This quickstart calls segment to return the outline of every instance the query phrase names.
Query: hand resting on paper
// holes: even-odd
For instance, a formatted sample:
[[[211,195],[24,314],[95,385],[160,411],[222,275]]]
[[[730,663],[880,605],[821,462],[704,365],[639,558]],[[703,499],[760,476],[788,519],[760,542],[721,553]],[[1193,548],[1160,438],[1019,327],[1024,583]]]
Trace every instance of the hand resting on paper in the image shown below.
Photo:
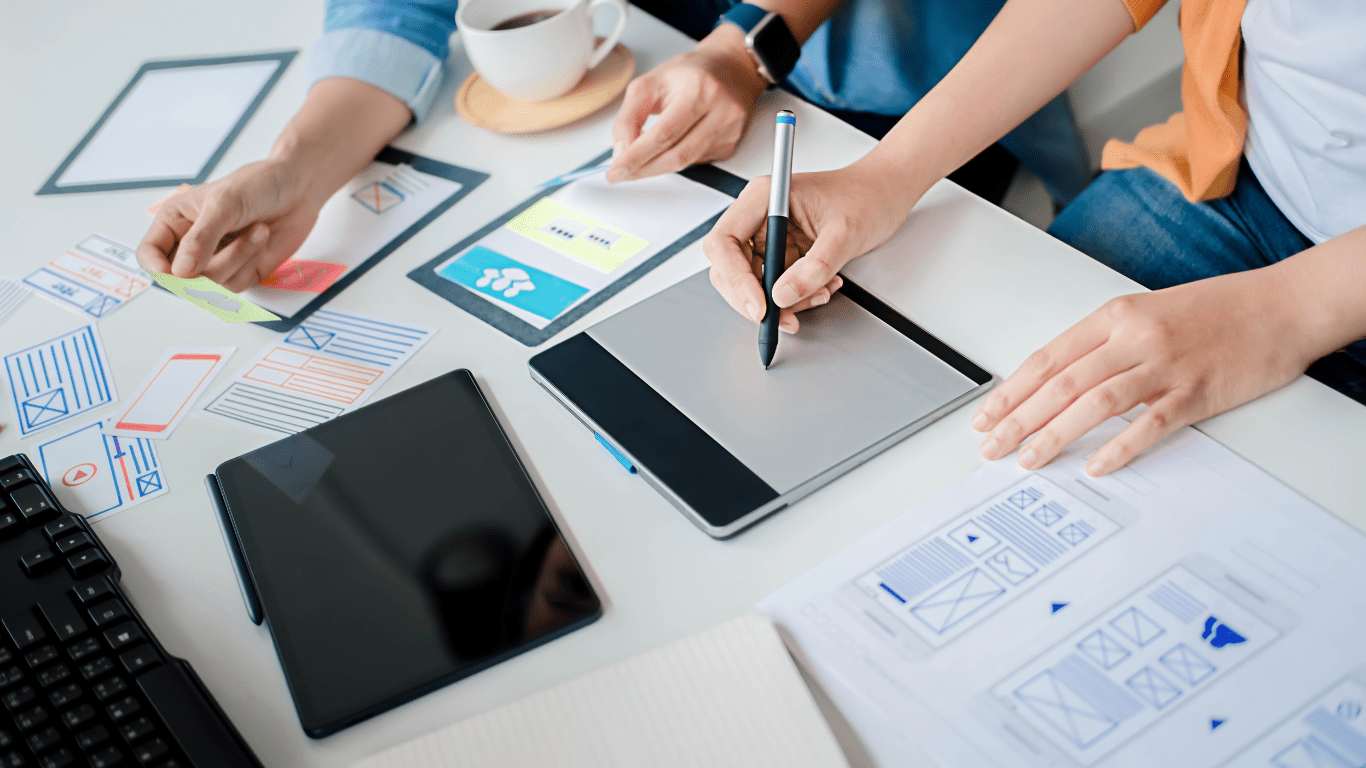
[[[266,160],[249,164],[219,180],[174,195],[164,201],[137,250],[138,262],[149,271],[172,273],[178,277],[206,276],[235,293],[260,283],[301,246],[311,230],[324,203],[375,156],[412,118],[406,104],[376,86],[345,78],[327,78],[315,84],[306,101],[281,134]]]
[[[789,207],[789,221],[799,232],[788,240],[787,269],[774,287],[774,301],[781,309],[780,329],[793,334],[800,328],[796,313],[826,303],[843,282],[838,273],[846,263],[881,244],[900,227],[919,194],[884,189],[880,176],[859,162],[838,171],[793,175]],[[704,252],[711,264],[710,280],[732,308],[758,324],[766,311],[760,276],[767,219],[770,177],[766,176],[752,180],[703,241]]]

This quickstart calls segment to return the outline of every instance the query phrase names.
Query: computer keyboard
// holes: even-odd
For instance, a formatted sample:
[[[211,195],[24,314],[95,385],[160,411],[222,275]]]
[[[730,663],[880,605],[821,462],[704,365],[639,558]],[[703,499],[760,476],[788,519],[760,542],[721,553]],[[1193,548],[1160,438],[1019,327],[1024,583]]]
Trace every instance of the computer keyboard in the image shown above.
[[[136,767],[159,768],[260,768],[260,764],[186,662],[166,654],[123,591],[117,565],[84,519],[63,509],[25,455],[0,458],[0,656],[0,768]]]

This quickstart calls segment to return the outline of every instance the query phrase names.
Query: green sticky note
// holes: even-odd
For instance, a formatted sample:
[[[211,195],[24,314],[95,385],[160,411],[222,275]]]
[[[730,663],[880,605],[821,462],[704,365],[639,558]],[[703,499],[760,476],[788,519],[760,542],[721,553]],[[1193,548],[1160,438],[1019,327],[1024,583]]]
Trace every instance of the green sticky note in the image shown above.
[[[152,277],[157,283],[174,294],[210,313],[227,323],[267,321],[280,320],[278,316],[252,303],[203,276],[190,279],[180,278],[170,274],[153,272]]]

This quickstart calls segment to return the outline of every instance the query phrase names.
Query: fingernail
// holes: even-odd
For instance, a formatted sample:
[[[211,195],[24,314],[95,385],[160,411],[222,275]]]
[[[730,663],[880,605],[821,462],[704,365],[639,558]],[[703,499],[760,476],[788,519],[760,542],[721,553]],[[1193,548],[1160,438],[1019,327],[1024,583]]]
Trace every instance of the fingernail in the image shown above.
[[[267,237],[268,233],[265,227],[261,226],[254,229],[250,237],[250,241],[254,244],[258,244],[264,241]]]
[[[747,304],[746,307],[747,312],[752,321],[758,322],[760,318],[757,307],[753,304]]]
[[[981,456],[989,460],[994,460],[997,456],[999,448],[999,443],[995,437],[989,437],[986,441],[982,443],[980,450]]]
[[[1087,473],[1091,476],[1098,477],[1107,473],[1108,467],[1105,461],[1094,458],[1088,464],[1086,468]]]
[[[625,150],[626,144],[624,141],[619,140],[612,143],[612,157],[614,158],[620,154]]]
[[[988,421],[986,414],[980,411],[972,418],[971,427],[976,431],[982,432],[986,430]]]
[[[1038,457],[1035,451],[1031,448],[1027,448],[1019,455],[1019,462],[1021,466],[1028,469],[1032,469],[1035,465]]]
[[[786,285],[777,287],[773,291],[773,298],[775,303],[781,307],[787,307],[796,303],[800,298],[792,287]]]
[[[823,293],[821,293],[811,299],[811,306],[814,307],[822,305],[829,301],[829,296]]]

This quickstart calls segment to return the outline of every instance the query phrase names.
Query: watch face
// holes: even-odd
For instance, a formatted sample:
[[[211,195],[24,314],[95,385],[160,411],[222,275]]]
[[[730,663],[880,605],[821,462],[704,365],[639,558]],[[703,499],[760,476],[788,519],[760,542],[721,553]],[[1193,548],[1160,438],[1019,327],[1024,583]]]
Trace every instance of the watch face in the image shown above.
[[[773,81],[781,81],[792,71],[802,51],[795,38],[780,17],[773,15],[767,21],[754,28],[750,34],[753,41],[752,49]]]

